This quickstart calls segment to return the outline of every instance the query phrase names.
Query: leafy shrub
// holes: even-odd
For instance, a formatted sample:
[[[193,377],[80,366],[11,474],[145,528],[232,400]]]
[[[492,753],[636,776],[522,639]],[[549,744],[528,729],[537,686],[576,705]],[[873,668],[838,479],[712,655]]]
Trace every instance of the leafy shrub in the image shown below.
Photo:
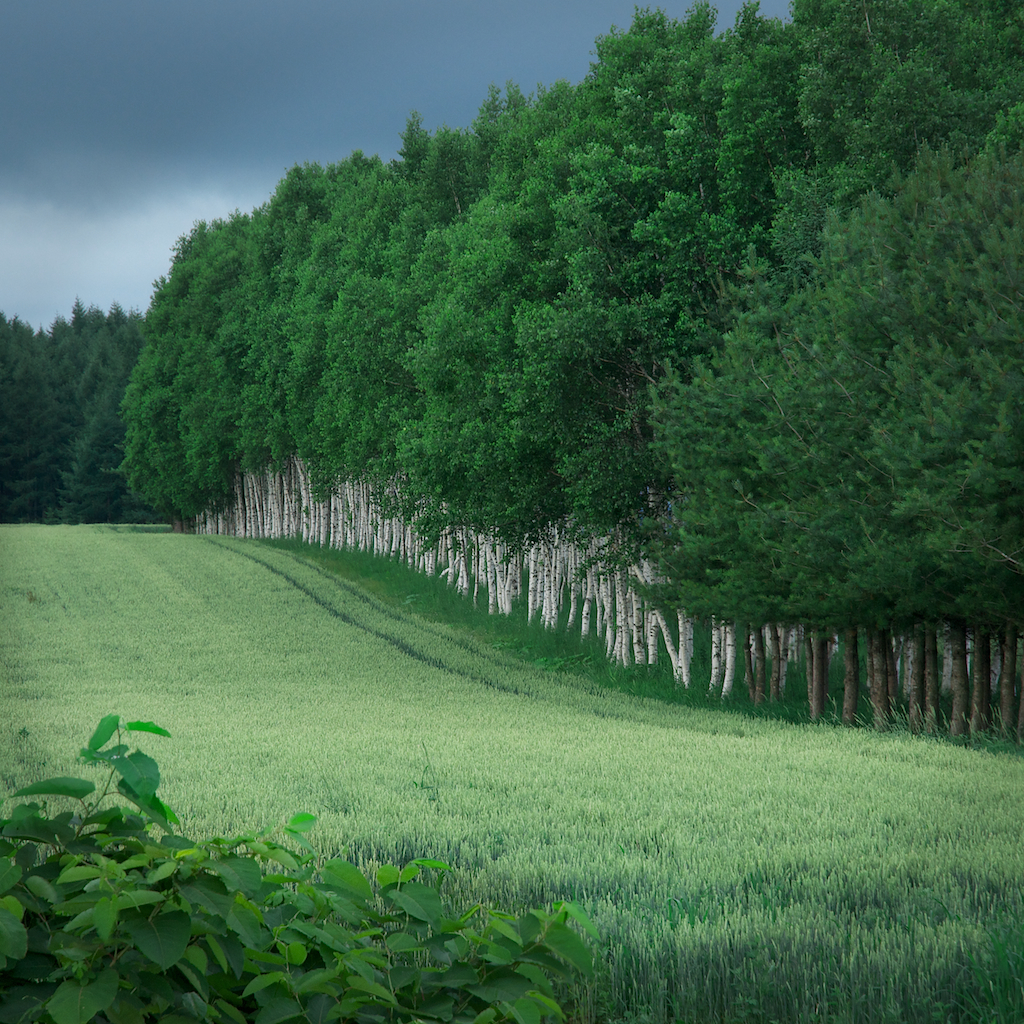
[[[0,1024],[120,1024],[216,1022],[275,1024],[355,1020],[369,1024],[424,1020],[460,1024],[534,1024],[563,1015],[551,983],[592,969],[591,952],[570,924],[574,920],[596,938],[593,926],[574,904],[534,910],[518,918],[477,906],[456,917],[449,916],[439,892],[448,865],[430,860],[381,867],[372,881],[345,859],[332,859],[315,870],[312,848],[305,836],[316,818],[298,814],[281,830],[301,851],[291,851],[266,832],[195,843],[173,832],[178,819],[158,797],[159,773],[155,760],[124,743],[126,732],[168,733],[150,722],[123,722],[113,715],[103,718],[81,755],[86,762],[110,769],[102,790],[82,778],[55,778],[21,789],[14,797],[71,797],[78,809],[51,814],[45,803],[20,803],[0,826]],[[129,804],[108,804],[116,792]]]

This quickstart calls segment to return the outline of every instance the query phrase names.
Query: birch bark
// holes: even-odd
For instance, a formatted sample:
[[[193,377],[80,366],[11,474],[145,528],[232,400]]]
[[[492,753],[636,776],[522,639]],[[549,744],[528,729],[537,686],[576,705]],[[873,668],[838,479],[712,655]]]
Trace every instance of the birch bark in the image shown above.
[[[733,691],[736,666],[736,622],[730,622],[725,625],[724,637],[725,655],[725,663],[722,690],[722,698],[728,697]]]
[[[722,637],[721,624],[712,616],[711,625],[711,661],[708,691],[713,692],[718,685],[722,666]]]
[[[693,621],[680,608],[677,612],[679,639],[679,650],[680,672],[684,688],[689,688],[691,681],[691,666],[693,651]]]

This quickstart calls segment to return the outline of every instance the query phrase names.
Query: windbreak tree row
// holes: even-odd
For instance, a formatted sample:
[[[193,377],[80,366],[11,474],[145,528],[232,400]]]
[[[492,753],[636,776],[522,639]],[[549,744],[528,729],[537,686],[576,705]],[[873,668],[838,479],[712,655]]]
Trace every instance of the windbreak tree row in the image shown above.
[[[690,622],[677,608],[732,624],[721,637],[721,665],[780,668],[783,646],[758,627],[800,625],[827,669],[827,638],[848,627],[878,629],[891,654],[891,632],[945,619],[1003,624],[1005,608],[980,601],[990,565],[957,534],[955,603],[932,604],[911,567],[875,539],[901,511],[824,454],[790,450],[794,424],[760,401],[761,360],[778,361],[829,446],[864,457],[885,368],[877,347],[856,351],[842,375],[795,362],[777,341],[790,333],[805,345],[804,319],[832,332],[819,345],[839,352],[865,325],[863,283],[850,277],[837,244],[862,214],[861,197],[904,211],[920,152],[947,147],[948,175],[959,174],[968,154],[1020,147],[1024,87],[1021,13],[1003,1],[796,0],[791,24],[763,18],[748,4],[732,29],[716,36],[713,9],[697,3],[683,20],[639,10],[630,29],[601,37],[589,76],[524,96],[515,86],[492,90],[470,128],[427,131],[415,114],[405,126],[399,158],[388,164],[356,153],[338,165],[293,167],[263,208],[197,227],[178,242],[169,276],[159,282],[145,323],[148,339],[126,397],[126,466],[133,484],[173,518],[260,535],[298,530],[321,541],[352,536],[360,517],[385,532],[372,544],[470,583],[498,588],[496,569],[529,571],[527,597],[553,625],[565,599],[572,618],[599,607],[611,653],[623,663],[649,662],[663,647],[683,680]],[[773,519],[750,521],[742,467],[762,461],[782,505],[808,494],[822,515],[793,512],[785,529],[806,539],[797,559],[783,560],[771,545]],[[861,571],[881,574],[869,587],[833,586],[823,575],[841,525],[857,534]],[[922,477],[934,530],[920,543],[932,552],[954,483],[936,490]],[[853,412],[828,409],[818,378],[846,394]],[[911,310],[905,324],[924,347],[923,319]],[[502,609],[519,582],[488,600]],[[914,279],[918,269],[909,256],[898,271]],[[918,454],[906,451],[905,473],[912,476]],[[800,483],[813,467],[824,484]]]

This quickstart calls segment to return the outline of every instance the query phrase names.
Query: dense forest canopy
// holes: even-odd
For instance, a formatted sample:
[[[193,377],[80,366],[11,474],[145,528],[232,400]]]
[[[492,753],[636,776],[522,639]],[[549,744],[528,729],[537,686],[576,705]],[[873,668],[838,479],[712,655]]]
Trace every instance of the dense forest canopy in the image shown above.
[[[113,305],[107,314],[76,301],[69,321],[58,317],[47,331],[34,331],[16,317],[9,320],[0,312],[0,522],[137,522],[152,519],[153,510],[129,489],[121,469],[125,428],[120,407],[128,380],[143,345],[142,316]]]
[[[157,287],[145,324],[150,339],[128,392],[128,468],[135,486],[170,513],[186,517],[232,500],[234,472],[301,455],[323,489],[344,478],[396,479],[423,523],[465,523],[517,542],[567,521],[584,534],[617,529],[639,543],[641,518],[663,516],[669,496],[680,491],[670,460],[652,444],[651,396],[692,378],[695,361],[721,351],[736,307],[730,290],[755,263],[771,304],[822,285],[826,224],[835,236],[864,194],[893,195],[924,149],[948,149],[956,162],[999,141],[1012,148],[1019,141],[1024,87],[1021,10],[1001,0],[977,2],[797,0],[791,24],[763,18],[748,4],[733,27],[716,37],[714,9],[698,2],[682,20],[639,9],[631,27],[598,40],[591,73],[576,87],[561,82],[528,98],[513,86],[492,90],[471,127],[427,132],[414,114],[404,129],[400,158],[388,165],[358,153],[337,165],[294,167],[261,209],[197,227],[178,244],[170,274]]]

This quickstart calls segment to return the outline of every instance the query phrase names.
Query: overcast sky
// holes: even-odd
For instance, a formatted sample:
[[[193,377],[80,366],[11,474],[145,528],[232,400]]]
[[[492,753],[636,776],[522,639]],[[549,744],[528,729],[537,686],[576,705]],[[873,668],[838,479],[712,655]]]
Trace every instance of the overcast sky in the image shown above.
[[[516,82],[526,93],[562,78],[576,83],[587,74],[596,37],[631,23],[635,4],[625,0],[80,0],[0,0],[0,236],[0,312],[47,328],[58,314],[68,317],[75,298],[107,310],[113,302],[145,312],[155,279],[168,271],[171,246],[197,221],[259,206],[293,163],[339,161],[356,149],[388,159],[395,157],[409,112],[417,110],[428,128],[469,126],[492,83]],[[732,25],[742,0],[719,0],[719,30]],[[789,0],[760,0],[763,14],[786,17]],[[692,0],[658,4],[672,17],[683,17]]]

